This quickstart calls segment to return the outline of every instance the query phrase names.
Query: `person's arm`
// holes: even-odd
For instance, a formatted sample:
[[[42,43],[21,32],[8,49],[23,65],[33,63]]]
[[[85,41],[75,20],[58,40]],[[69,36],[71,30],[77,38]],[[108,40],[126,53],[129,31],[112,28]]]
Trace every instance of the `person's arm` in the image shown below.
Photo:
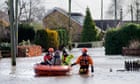
[[[71,66],[73,66],[80,63],[80,60],[81,56],[79,56],[75,63],[71,64]]]
[[[92,59],[89,55],[89,64],[91,64],[91,71],[93,74],[94,70],[94,65],[92,64],[94,64]]]
[[[52,64],[52,62],[47,59],[46,60],[51,66]]]
[[[92,74],[94,71],[94,67],[95,66],[91,65],[91,70]]]

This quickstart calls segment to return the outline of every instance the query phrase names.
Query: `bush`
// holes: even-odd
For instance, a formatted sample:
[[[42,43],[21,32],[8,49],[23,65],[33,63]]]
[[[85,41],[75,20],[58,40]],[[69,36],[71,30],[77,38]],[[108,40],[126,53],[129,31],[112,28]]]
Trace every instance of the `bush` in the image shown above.
[[[48,42],[47,44],[48,40],[48,35],[46,31],[47,30],[42,29],[41,30],[37,30],[35,37],[35,41],[34,39],[35,44],[39,45],[44,49],[47,49],[48,47]],[[47,50],[45,50],[45,51],[46,51]]]
[[[68,35],[66,30],[64,29],[58,29],[60,30],[56,30],[58,31],[59,39],[59,47],[60,49],[63,48],[63,47],[68,45]]]
[[[28,24],[19,24],[18,31],[18,42],[22,42],[24,40],[28,40],[33,41],[34,40],[35,32],[33,27]]]
[[[40,45],[46,52],[47,50],[47,49],[51,47],[55,49],[58,49],[59,43],[58,39],[58,35],[57,31],[53,30],[45,29],[47,30],[42,29],[41,30],[37,30],[35,37],[35,41],[34,39],[35,44]]]
[[[48,48],[53,47],[51,48],[58,49],[59,44],[58,35],[57,31],[53,30],[51,30],[47,29],[46,32],[47,30],[48,38],[48,43],[47,41],[48,45]]]
[[[0,50],[11,50],[11,44],[9,43],[1,43],[0,46]]]
[[[108,30],[105,37],[105,53],[108,54],[122,54],[122,47],[126,47],[128,46],[130,41],[136,39],[140,40],[140,27],[136,24],[127,24],[125,25],[120,28],[116,28]]]

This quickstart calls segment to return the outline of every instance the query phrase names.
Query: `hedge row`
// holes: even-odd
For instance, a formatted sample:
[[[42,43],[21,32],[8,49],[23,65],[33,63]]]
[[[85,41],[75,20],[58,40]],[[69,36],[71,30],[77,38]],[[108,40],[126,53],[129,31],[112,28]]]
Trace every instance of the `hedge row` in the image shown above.
[[[52,47],[56,49],[58,48],[59,44],[58,38],[58,34],[57,31],[53,30],[45,29],[47,30],[42,29],[40,31],[39,29],[36,33],[35,38],[34,42],[35,40],[35,44],[40,45],[41,45],[44,50],[45,48],[45,52],[48,48]]]
[[[59,40],[59,48],[62,49],[63,47],[68,45],[68,40],[69,40],[68,36],[68,32],[64,29],[58,29],[57,32],[58,30]]]
[[[130,23],[129,24],[125,24],[125,25],[119,28],[114,28],[107,31],[105,38],[105,53],[108,54],[122,54],[122,47],[126,47],[129,46],[129,42],[133,40],[140,40],[140,26],[138,24],[134,24]]]

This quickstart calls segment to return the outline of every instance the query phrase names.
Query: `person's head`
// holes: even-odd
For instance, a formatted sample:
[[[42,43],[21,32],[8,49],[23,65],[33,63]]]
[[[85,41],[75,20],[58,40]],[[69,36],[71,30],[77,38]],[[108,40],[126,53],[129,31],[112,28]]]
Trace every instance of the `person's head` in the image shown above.
[[[49,52],[54,52],[54,49],[53,48],[49,48],[48,51]]]
[[[87,48],[82,48],[82,53],[87,53],[88,49],[87,51]]]
[[[83,56],[87,56],[87,50],[88,52],[87,48],[82,48],[82,52]]]

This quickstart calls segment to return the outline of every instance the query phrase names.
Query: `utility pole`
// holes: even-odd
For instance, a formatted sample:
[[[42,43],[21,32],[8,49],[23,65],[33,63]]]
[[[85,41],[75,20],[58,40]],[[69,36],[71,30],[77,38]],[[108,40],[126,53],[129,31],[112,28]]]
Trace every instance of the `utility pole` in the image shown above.
[[[139,5],[140,5],[138,1],[136,1],[136,20],[138,24],[140,19],[140,14]]]
[[[120,12],[120,22],[122,22],[123,18],[123,9],[121,7]]]
[[[31,22],[31,14],[32,8],[32,4],[31,0],[30,0],[30,4],[28,5],[30,5],[29,14],[29,19],[28,20],[30,24]]]
[[[19,21],[18,16],[18,4],[19,0],[16,0],[15,3],[15,33],[16,43],[15,50],[16,48],[16,53],[18,56],[18,47],[17,49],[18,43],[18,19]]]
[[[68,12],[69,16],[69,26],[68,24],[69,30],[69,50],[71,50],[72,46],[72,34],[71,29],[72,31],[71,20],[71,0],[69,0],[69,8],[68,6],[69,10],[69,14]]]
[[[101,0],[101,29],[102,27],[101,31],[103,28],[103,0]]]
[[[133,22],[133,6],[131,4],[131,22]]]
[[[115,21],[117,21],[117,0],[115,0]]]
[[[10,17],[9,15],[10,19],[9,17],[10,21],[10,25],[11,35],[11,54],[12,64],[11,62],[12,66],[14,66],[16,65],[16,47],[17,49],[16,44],[16,38],[15,34],[16,36],[14,26],[15,25],[14,16],[14,0],[10,0],[8,1],[9,3],[9,7]]]

